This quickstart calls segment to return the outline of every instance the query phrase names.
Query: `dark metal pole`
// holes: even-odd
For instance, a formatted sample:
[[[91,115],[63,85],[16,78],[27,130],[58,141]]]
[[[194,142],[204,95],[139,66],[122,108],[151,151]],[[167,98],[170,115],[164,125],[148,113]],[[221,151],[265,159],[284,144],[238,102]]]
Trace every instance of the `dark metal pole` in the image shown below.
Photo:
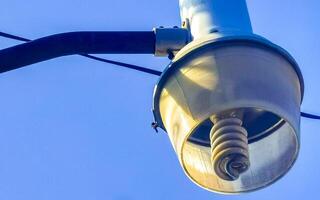
[[[76,54],[154,54],[155,50],[155,35],[153,31],[136,32],[130,31],[132,32],[75,32],[63,33],[49,36],[1,50],[0,51],[0,73],[16,69],[28,65],[36,63],[58,57]]]

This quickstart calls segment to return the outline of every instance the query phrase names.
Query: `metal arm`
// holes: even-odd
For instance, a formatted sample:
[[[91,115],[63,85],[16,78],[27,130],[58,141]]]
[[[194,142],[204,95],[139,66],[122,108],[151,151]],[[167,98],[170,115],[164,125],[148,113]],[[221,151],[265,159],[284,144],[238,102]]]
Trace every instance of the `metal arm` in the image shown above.
[[[0,73],[16,69],[28,65],[58,57],[76,54],[154,54],[158,56],[166,56],[170,52],[180,50],[188,41],[188,33],[187,29],[173,28],[166,29],[164,28],[159,29],[154,29],[154,31],[134,32],[72,32],[53,35],[42,38],[2,50],[0,52]]]
[[[147,31],[145,32],[73,32],[58,34],[42,38],[2,50],[0,52],[0,73],[16,69],[28,65],[62,56],[77,54],[153,54],[155,51],[155,34],[151,31]]]

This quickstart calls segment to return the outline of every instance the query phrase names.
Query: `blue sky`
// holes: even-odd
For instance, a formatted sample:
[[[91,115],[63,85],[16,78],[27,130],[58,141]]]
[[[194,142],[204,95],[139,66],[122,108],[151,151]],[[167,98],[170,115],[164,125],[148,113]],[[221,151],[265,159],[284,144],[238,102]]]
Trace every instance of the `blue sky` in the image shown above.
[[[225,199],[229,200],[254,199],[313,199],[318,195],[320,172],[317,168],[320,164],[319,144],[320,138],[320,122],[302,118],[301,131],[302,146],[298,162],[287,175],[272,186],[256,192],[237,196],[225,196],[208,192],[195,185],[184,175],[166,134],[162,132],[157,134],[149,127],[152,120],[151,108],[153,87],[157,81],[157,77],[90,60],[77,56],[71,56],[44,62],[0,75],[0,200],[61,200],[68,199],[87,200],[104,199],[127,200],[156,199]],[[1,0],[0,5],[0,23],[1,31],[19,35],[32,39],[56,33],[83,30],[150,30],[154,27],[179,25],[178,0],[163,0],[159,1],[141,0],[113,0],[57,0],[53,1],[35,0],[24,1],[18,0]],[[300,66],[305,79],[305,96],[301,110],[320,114],[319,71],[318,60],[320,51],[319,0],[247,0],[254,31],[287,49],[296,59]],[[161,70],[169,63],[168,59],[154,57],[150,55],[107,55],[103,57]],[[5,48],[18,43],[0,37],[0,48]]]

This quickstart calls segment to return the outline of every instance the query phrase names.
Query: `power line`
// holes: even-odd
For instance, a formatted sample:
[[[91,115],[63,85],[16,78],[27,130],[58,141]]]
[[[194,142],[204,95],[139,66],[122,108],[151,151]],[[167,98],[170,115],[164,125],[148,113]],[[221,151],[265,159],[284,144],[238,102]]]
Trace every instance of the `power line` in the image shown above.
[[[106,63],[120,66],[128,68],[142,72],[158,76],[160,76],[162,72],[160,71],[155,70],[139,66],[121,62],[110,60],[94,56],[87,54],[78,54],[81,56],[98,61]],[[28,42],[32,40],[18,36],[2,32],[0,32],[0,36],[3,37],[19,41]],[[301,116],[307,118],[311,119],[320,120],[320,115],[316,115],[308,113],[302,112],[301,111]]]
[[[17,36],[10,34],[2,32],[0,32],[0,36],[3,37],[16,40],[26,42],[31,41],[31,40]]]
[[[307,118],[320,120],[320,116],[316,115],[303,112],[301,112],[301,116]]]
[[[126,63],[110,60],[94,56],[86,54],[80,54],[80,55],[88,58],[91,59],[98,61],[103,62],[120,66],[136,70],[150,74],[157,75],[155,76],[160,76],[162,72],[160,71],[155,70],[147,68],[146,68],[139,66]]]

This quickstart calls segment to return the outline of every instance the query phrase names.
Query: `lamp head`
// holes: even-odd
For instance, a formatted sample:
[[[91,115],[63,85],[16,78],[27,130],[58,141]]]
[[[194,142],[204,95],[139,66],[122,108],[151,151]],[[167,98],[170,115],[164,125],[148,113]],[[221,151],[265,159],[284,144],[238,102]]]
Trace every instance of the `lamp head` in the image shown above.
[[[156,121],[168,134],[183,169],[189,178],[197,184],[208,190],[223,193],[239,193],[255,190],[266,186],[274,182],[281,177],[290,169],[297,157],[299,150],[300,120],[300,106],[303,93],[303,80],[297,64],[288,53],[281,48],[260,37],[252,35],[253,36],[232,36],[220,38],[209,36],[192,42],[182,49],[162,75],[154,93],[154,112]]]

